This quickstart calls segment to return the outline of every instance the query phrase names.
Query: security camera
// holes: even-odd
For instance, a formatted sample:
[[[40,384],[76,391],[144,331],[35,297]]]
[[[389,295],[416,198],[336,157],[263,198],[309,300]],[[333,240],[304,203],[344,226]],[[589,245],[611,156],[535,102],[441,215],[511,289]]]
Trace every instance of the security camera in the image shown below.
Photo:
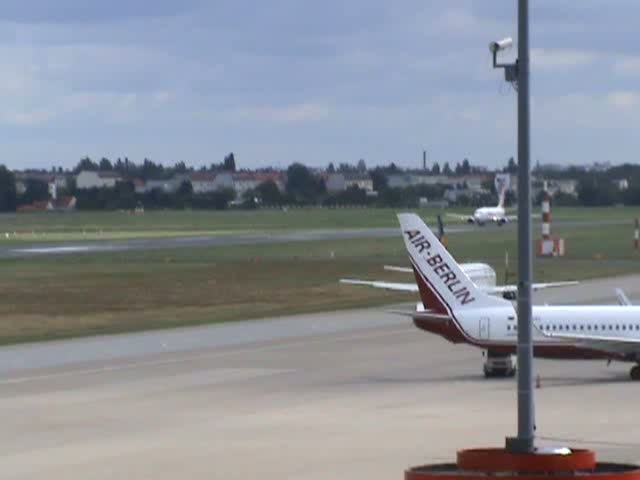
[[[495,54],[496,53],[507,49],[511,47],[513,43],[512,37],[508,37],[501,40],[492,42],[489,44],[489,48],[491,52]]]

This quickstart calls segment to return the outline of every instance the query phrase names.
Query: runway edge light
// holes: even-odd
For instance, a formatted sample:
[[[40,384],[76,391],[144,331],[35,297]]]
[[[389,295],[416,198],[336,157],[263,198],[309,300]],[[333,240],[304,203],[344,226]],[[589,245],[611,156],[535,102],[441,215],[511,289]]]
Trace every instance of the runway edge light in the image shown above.
[[[531,270],[532,254],[530,246],[531,237],[529,132],[529,0],[518,0],[518,61],[507,64],[497,63],[497,53],[502,50],[501,45],[510,45],[511,41],[493,42],[490,47],[493,57],[493,67],[505,69],[505,77],[518,92],[518,151],[519,162],[518,184],[519,188],[518,225],[519,258],[518,349],[518,436],[507,438],[505,448],[464,449],[457,452],[456,462],[418,466],[405,471],[404,480],[489,480],[497,478],[504,480],[539,480],[551,478],[560,480],[640,480],[640,467],[630,464],[598,463],[594,451],[583,449],[574,449],[564,446],[560,448],[536,448],[535,443],[533,356],[533,345],[531,333]],[[550,235],[550,211],[543,222],[543,236]]]

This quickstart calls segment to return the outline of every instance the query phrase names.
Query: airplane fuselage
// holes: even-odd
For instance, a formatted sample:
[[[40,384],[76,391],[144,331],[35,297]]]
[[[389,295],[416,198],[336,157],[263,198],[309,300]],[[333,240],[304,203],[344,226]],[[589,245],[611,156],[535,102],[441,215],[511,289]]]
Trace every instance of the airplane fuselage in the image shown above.
[[[533,330],[534,355],[543,358],[568,359],[587,359],[604,358],[637,362],[640,358],[634,353],[623,354],[618,351],[607,352],[584,347],[580,342],[547,337],[541,332],[564,334],[591,335],[623,340],[628,339],[640,339],[640,306],[533,306]],[[517,345],[517,317],[513,307],[505,306],[474,310],[466,312],[459,311],[452,315],[450,320],[442,321],[427,320],[416,315],[414,322],[418,328],[440,335],[454,343],[466,343],[484,349],[506,354],[515,353]]]
[[[474,223],[480,225],[487,223],[494,222],[500,224],[506,223],[507,219],[505,215],[505,211],[503,207],[498,206],[496,207],[483,207],[476,209],[471,217],[469,217],[469,222]]]

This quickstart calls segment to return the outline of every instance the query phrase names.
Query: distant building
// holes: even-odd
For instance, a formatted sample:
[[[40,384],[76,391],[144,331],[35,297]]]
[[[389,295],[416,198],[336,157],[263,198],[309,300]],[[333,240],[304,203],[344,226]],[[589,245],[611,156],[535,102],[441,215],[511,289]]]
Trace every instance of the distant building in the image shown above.
[[[49,185],[50,193],[53,185],[54,183],[56,191],[62,189],[66,189],[68,185],[67,175],[55,173],[31,172],[15,172],[16,186],[16,190],[19,195],[24,194],[26,191],[28,181],[38,181]]]
[[[577,189],[578,181],[574,179],[553,179],[547,181],[547,188],[549,192],[553,195],[560,193],[573,196],[577,196]]]
[[[344,174],[340,173],[331,173],[326,176],[325,183],[327,191],[330,193],[340,192],[346,190],[346,185],[345,178]]]
[[[191,183],[193,190],[193,194],[200,194],[212,192],[216,191],[218,187],[216,181],[216,175],[212,173],[208,172],[194,172],[189,175],[189,179]]]
[[[285,187],[284,175],[280,172],[237,172],[232,174],[233,183],[233,187],[236,192],[238,197],[242,197],[245,192],[256,188],[261,184],[268,181],[272,181],[277,186],[280,191],[284,191]]]
[[[388,187],[404,188],[412,186],[427,185],[443,185],[455,189],[465,188],[475,193],[484,193],[483,182],[492,181],[493,176],[489,174],[472,174],[460,176],[434,175],[428,175],[421,172],[414,173],[406,172],[407,173],[387,175]]]
[[[241,198],[245,192],[255,189],[262,182],[260,178],[253,172],[240,172],[232,174],[233,186],[234,189],[238,198]]]
[[[177,191],[178,187],[175,182],[171,179],[164,179],[160,180],[147,180],[144,184],[144,192],[146,193],[150,192],[154,190],[159,190],[165,193],[173,193]],[[134,186],[135,188],[135,181]]]
[[[325,181],[327,191],[331,193],[340,192],[355,186],[368,192],[373,192],[373,181],[369,175],[365,173],[360,173],[354,172],[352,173],[332,173],[327,175]]]
[[[617,179],[613,181],[615,186],[616,186],[619,191],[624,191],[628,190],[629,186],[629,183],[627,179]]]
[[[134,179],[133,182],[136,195],[137,194],[143,194],[147,192],[145,180],[141,179]]]
[[[115,187],[116,183],[123,180],[118,173],[109,171],[86,171],[86,170],[79,173],[76,178],[76,189],[104,188],[102,187],[110,188]]]
[[[28,205],[22,205],[17,208],[17,212],[44,211],[55,211],[62,212],[75,210],[76,206],[76,196],[64,196],[60,198],[34,202]]]

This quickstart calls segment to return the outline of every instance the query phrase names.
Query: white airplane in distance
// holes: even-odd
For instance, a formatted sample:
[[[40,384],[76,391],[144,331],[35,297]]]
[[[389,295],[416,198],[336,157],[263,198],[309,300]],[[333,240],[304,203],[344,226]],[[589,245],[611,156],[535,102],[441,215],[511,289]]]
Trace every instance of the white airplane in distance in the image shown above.
[[[497,174],[494,181],[496,189],[499,198],[498,205],[494,207],[481,207],[475,210],[473,214],[469,216],[448,213],[447,216],[463,220],[476,225],[482,226],[488,223],[495,223],[500,226],[513,221],[517,221],[517,215],[507,215],[504,207],[505,197],[510,185],[510,176],[507,174]]]
[[[428,309],[411,313],[415,324],[420,329],[437,334],[454,343],[466,343],[486,350],[490,357],[509,357],[517,351],[517,327],[516,312],[512,303],[504,299],[486,294],[473,283],[431,231],[416,214],[398,214],[402,235],[416,276],[417,284],[423,303]],[[629,305],[626,297],[618,295],[621,305],[581,306],[533,306],[532,310],[534,353],[535,357],[561,359],[601,359],[631,362],[636,364],[630,370],[631,380],[640,380],[640,307]],[[514,374],[510,371],[504,374]]]
[[[476,287],[487,294],[496,295],[500,295],[506,299],[515,300],[517,296],[517,285],[497,285],[496,278],[496,272],[490,265],[483,263],[462,263],[458,267],[466,274]],[[340,282],[346,284],[360,285],[389,290],[412,292],[418,293],[419,289],[417,283],[386,282],[388,281],[371,281],[355,279],[341,279]],[[565,281],[561,282],[539,283],[531,284],[534,291],[550,288],[569,286],[578,284],[578,281]],[[392,266],[384,265],[385,270],[409,273],[415,273],[412,268]],[[418,304],[418,309],[423,308],[422,304]]]
[[[513,221],[517,220],[517,215],[506,215],[504,204],[504,191],[500,196],[498,205],[494,207],[481,207],[475,210],[471,216],[467,216],[448,213],[447,216],[453,217],[459,219],[465,220],[469,223],[481,226],[485,225],[487,223],[495,223],[500,226]]]

